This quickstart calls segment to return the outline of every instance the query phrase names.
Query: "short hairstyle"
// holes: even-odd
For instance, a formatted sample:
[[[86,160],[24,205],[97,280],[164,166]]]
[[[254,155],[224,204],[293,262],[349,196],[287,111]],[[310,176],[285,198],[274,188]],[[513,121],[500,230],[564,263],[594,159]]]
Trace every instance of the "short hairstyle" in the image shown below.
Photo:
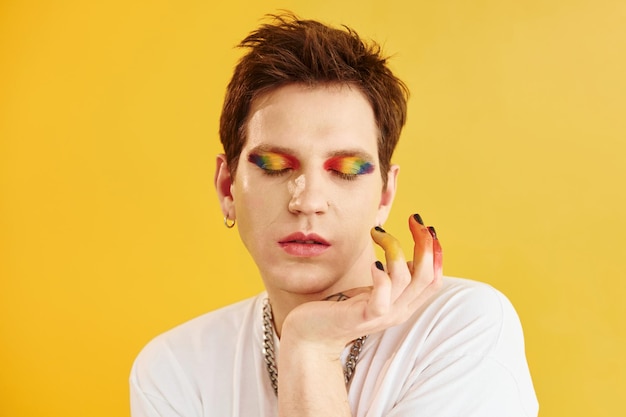
[[[250,33],[238,46],[250,49],[239,61],[228,85],[220,121],[220,136],[231,175],[235,175],[239,157],[246,140],[246,126],[252,101],[261,95],[289,84],[302,84],[312,86],[328,84],[347,84],[357,86],[369,100],[379,130],[378,149],[381,174],[385,185],[393,153],[406,120],[408,89],[404,83],[395,76],[387,66],[387,58],[381,55],[381,47],[373,42],[365,43],[354,30],[346,26],[340,29],[330,27],[314,20],[301,20],[293,14],[269,15],[273,20]]]

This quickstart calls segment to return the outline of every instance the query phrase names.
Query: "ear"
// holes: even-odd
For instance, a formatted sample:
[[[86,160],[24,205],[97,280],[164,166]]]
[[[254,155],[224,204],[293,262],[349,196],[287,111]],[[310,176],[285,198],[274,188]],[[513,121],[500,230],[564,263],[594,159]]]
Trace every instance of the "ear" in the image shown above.
[[[391,166],[387,174],[387,183],[382,191],[380,203],[376,219],[377,225],[383,225],[388,217],[394,200],[397,188],[397,179],[399,174],[400,168],[398,165],[391,165]]]
[[[233,184],[232,179],[226,159],[225,154],[218,154],[216,160],[216,169],[214,178],[214,182],[223,215],[232,220],[236,220],[236,217],[234,201],[234,197],[232,193],[232,186]]]

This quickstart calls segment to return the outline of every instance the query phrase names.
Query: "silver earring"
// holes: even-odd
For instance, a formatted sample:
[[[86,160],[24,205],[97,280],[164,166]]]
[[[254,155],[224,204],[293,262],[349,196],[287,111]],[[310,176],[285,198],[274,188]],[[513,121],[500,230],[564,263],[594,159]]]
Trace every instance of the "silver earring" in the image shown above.
[[[236,220],[232,219],[234,220],[229,219],[228,216],[224,216],[224,224],[226,227],[230,229],[234,227],[236,223]]]

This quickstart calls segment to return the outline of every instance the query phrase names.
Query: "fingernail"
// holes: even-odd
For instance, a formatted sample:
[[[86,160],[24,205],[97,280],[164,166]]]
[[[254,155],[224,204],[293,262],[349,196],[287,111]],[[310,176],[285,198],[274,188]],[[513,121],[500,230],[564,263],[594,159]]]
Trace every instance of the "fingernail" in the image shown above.
[[[420,215],[416,213],[416,214],[413,215],[414,219],[421,225],[424,225],[424,223]]]
[[[376,260],[375,264],[378,269],[382,271],[384,271],[384,267],[382,263],[383,262],[377,261]]]
[[[378,226],[376,226],[375,229],[376,230],[379,232],[384,233],[386,233],[384,229],[382,227]]]
[[[433,239],[437,239],[437,236],[435,228],[433,226],[429,226],[428,229],[430,233],[433,238]]]

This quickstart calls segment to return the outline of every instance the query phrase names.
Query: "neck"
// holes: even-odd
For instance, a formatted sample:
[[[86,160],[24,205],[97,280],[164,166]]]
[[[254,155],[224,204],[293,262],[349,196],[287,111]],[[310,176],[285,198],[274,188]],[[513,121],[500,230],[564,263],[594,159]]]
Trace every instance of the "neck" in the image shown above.
[[[304,295],[296,294],[289,294],[287,297],[286,294],[274,293],[268,289],[268,295],[272,309],[273,322],[276,335],[280,338],[282,330],[282,326],[285,319],[290,312],[301,304],[312,301],[317,301],[325,299],[322,295],[314,294],[308,294]]]
[[[328,297],[355,288],[371,286],[371,266],[376,260],[373,247],[371,253],[364,254],[362,258],[364,261],[358,262],[341,278],[334,281],[334,284],[316,291],[301,293],[293,292],[271,286],[266,285],[266,288],[272,309],[274,328],[277,335],[280,338],[284,321],[289,313],[300,305],[308,302],[325,300]],[[263,280],[266,282],[273,282],[270,280]]]

